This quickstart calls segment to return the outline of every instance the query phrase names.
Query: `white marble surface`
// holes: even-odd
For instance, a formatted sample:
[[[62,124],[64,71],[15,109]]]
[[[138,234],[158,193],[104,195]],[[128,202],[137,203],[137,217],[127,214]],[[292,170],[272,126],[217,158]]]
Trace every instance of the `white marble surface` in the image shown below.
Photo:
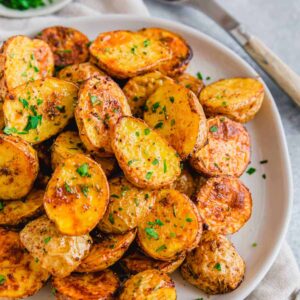
[[[165,5],[153,0],[144,0],[150,11],[153,16],[162,17],[178,21],[196,28],[215,38],[232,49],[245,59],[260,73],[270,89],[274,97],[281,115],[286,135],[292,164],[294,183],[294,204],[292,218],[289,228],[287,238],[300,266],[300,235],[299,231],[300,227],[300,108],[296,107],[288,97],[264,74],[259,69],[235,42],[218,26],[204,15],[188,7]],[[259,37],[276,53],[300,75],[300,9],[299,0],[263,0],[217,0],[239,20],[246,25],[249,31]],[[280,176],[280,170],[278,170],[278,176]]]

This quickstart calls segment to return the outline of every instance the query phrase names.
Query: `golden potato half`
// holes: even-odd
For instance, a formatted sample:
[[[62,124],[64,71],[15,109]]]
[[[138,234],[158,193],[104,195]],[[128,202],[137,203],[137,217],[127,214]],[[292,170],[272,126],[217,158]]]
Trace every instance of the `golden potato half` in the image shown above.
[[[99,35],[91,45],[89,49],[91,54],[96,60],[98,66],[112,76],[118,78],[130,78],[157,69],[161,62],[171,59],[171,50],[156,38],[149,38],[140,32],[136,32],[120,30],[116,31],[106,32]]]
[[[59,165],[55,170],[47,186],[44,198],[44,204],[45,210],[49,218],[54,221],[59,231],[64,234],[71,235],[81,235],[90,232],[97,224],[104,214],[109,201],[109,186],[105,175],[100,165],[88,157],[82,154],[76,154],[65,161],[63,165]]]
[[[221,294],[230,292],[237,288],[243,280],[245,272],[245,264],[243,260],[239,255],[230,241],[225,236],[209,231],[205,231],[197,248],[187,254],[186,260],[181,268],[181,272],[184,279],[208,294]]]
[[[92,158],[99,164],[100,164],[103,170],[108,177],[114,174],[115,171],[118,170],[118,165],[117,161],[115,157],[99,157],[96,155],[92,155]]]
[[[109,180],[110,192],[110,202],[104,216],[99,223],[98,227],[101,231],[109,233],[124,233],[136,227],[141,219],[149,212],[155,201],[155,194],[153,191],[143,190],[138,188],[133,185],[123,177],[117,177]]]
[[[199,191],[196,198],[196,205],[202,218],[204,223],[208,226],[209,230],[225,235],[237,232],[248,220],[251,216],[252,210],[252,198],[249,190],[238,178],[228,177],[216,177],[212,178],[209,178]]]
[[[92,243],[92,240],[88,234],[80,236],[67,236],[60,233],[57,229],[54,223],[49,220],[45,215],[27,224],[20,233],[20,238],[22,243],[33,257],[40,262],[42,267],[47,270],[53,275],[59,277],[63,277],[67,276],[72,272],[80,265],[81,261],[88,253]]]
[[[49,277],[50,273],[41,267],[41,263],[29,254],[21,243],[18,232],[8,231],[0,228],[0,295],[0,299],[18,299],[28,297],[34,294],[42,287]]]
[[[14,89],[7,94],[3,107],[6,126],[4,132],[17,136],[33,144],[39,143],[48,139],[62,130],[73,116],[74,110],[74,104],[77,98],[78,89],[75,84],[55,78],[48,78],[43,80],[39,80],[27,83]]]
[[[86,62],[89,57],[89,40],[86,35],[79,31],[73,28],[60,26],[54,26],[43,29],[36,37],[46,42],[50,47],[54,55],[55,66],[63,67],[64,66],[76,64]]]
[[[192,166],[198,171],[208,176],[214,176],[229,175],[238,177],[241,176],[249,163],[250,159],[250,138],[248,133],[242,124],[233,121],[223,116],[218,116],[214,118],[208,119],[207,123],[208,131],[208,140],[207,144],[193,153],[190,161]]]
[[[30,145],[30,144],[18,137],[16,137],[0,134],[0,197],[5,200],[18,199],[27,195],[32,187],[38,173],[39,165],[37,154],[35,150]]]
[[[32,218],[41,214],[43,210],[43,201],[44,191],[40,190],[32,190],[27,197],[23,200],[4,201],[0,201],[0,225],[17,225],[23,223]]]
[[[10,38],[3,44],[0,50],[0,103],[4,100],[7,92],[9,92],[16,87],[27,82],[45,78],[53,75],[54,67],[54,60],[52,52],[48,44],[40,40],[34,39],[33,40],[25,36],[18,35]]]
[[[157,270],[151,269],[152,270],[147,270],[134,275],[126,281],[119,296],[119,300],[136,300],[140,299],[147,300],[155,299],[164,300],[176,300],[176,294],[175,285],[171,278],[167,274]]]
[[[148,188],[157,189],[172,183],[180,174],[180,161],[176,152],[173,148],[169,146],[165,140],[158,134],[154,131],[150,129],[144,121],[131,117],[123,117],[118,120],[112,136],[112,147],[121,168],[124,172],[127,179],[135,185],[142,188]]]
[[[172,83],[165,83],[160,87],[148,98],[144,115],[144,119],[146,123],[160,134],[167,139],[171,146],[178,152],[182,159],[186,159],[194,150],[201,148],[206,141],[207,137],[207,133],[206,118],[202,108],[196,96],[188,89],[180,85]]]
[[[200,239],[202,230],[202,224],[200,216],[194,203],[185,195],[175,190],[161,190],[152,209],[141,221],[138,225],[138,242],[141,248],[146,254],[155,259],[167,261],[175,260],[186,251],[191,250],[196,247]]]
[[[264,86],[259,80],[252,78],[231,78],[217,81],[205,87],[202,91],[199,98],[205,112],[209,116],[224,115],[235,121],[244,123],[249,121],[254,118],[255,115],[261,107],[264,97]]]
[[[204,87],[204,85],[203,81],[187,73],[185,73],[180,75],[175,78],[175,82],[191,90],[197,97],[199,96],[201,91]]]
[[[130,107],[124,94],[118,85],[110,78],[106,76],[100,76],[88,79],[86,82],[82,84],[79,93],[79,100],[75,112],[76,121],[78,126],[80,137],[85,146],[89,151],[96,152],[98,156],[113,156],[113,152],[111,146],[111,141],[110,130],[112,130],[119,117],[125,115],[131,115]]]
[[[114,295],[119,287],[120,283],[118,277],[110,270],[108,269],[101,272],[85,274],[72,273],[69,277],[61,278],[53,277],[52,284],[54,288],[56,299],[61,300],[111,300],[115,299]]]
[[[126,96],[131,109],[133,115],[136,117],[142,118],[147,98],[158,88],[167,82],[172,83],[173,79],[170,78],[158,71],[155,71],[131,78],[125,85],[123,88],[123,91]]]

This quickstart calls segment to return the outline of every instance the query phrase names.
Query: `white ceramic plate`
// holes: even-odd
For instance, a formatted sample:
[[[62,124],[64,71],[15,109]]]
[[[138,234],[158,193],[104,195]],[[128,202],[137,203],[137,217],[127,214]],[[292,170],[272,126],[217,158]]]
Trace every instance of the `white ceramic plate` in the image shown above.
[[[61,9],[66,5],[72,1],[73,0],[52,0],[52,3],[48,0],[44,0],[45,6],[37,8],[33,8],[26,10],[22,11],[8,8],[0,4],[0,16],[2,16],[12,18],[28,18],[32,17],[45,15],[53,13]]]
[[[251,136],[252,144],[252,159],[250,165],[258,170],[252,175],[244,174],[242,179],[250,189],[253,195],[253,213],[249,222],[236,234],[230,238],[245,261],[247,266],[246,275],[244,281],[234,292],[224,295],[208,297],[210,300],[223,299],[243,299],[256,287],[268,271],[275,259],[285,235],[287,228],[292,205],[292,179],[289,158],[284,134],[279,114],[269,91],[266,86],[266,96],[262,107],[255,119],[246,125]],[[120,29],[138,29],[144,27],[160,27],[169,29],[182,35],[192,47],[194,55],[188,70],[192,75],[199,71],[205,76],[210,76],[212,81],[227,77],[244,76],[257,77],[257,73],[244,61],[230,50],[211,38],[196,30],[178,23],[155,18],[115,15],[107,15],[99,18],[84,18],[61,21],[59,25],[71,26],[77,28],[93,39],[101,32]],[[179,300],[191,300],[202,297],[209,299],[197,289],[182,280],[178,272],[171,276],[175,279],[176,287]],[[30,299],[53,299],[46,287],[38,294]],[[42,23],[42,27],[32,29],[28,34],[35,34],[47,25]],[[269,160],[267,164],[258,163],[265,159]],[[262,174],[266,174],[266,179],[262,179]],[[252,243],[257,243],[257,247],[252,247]]]

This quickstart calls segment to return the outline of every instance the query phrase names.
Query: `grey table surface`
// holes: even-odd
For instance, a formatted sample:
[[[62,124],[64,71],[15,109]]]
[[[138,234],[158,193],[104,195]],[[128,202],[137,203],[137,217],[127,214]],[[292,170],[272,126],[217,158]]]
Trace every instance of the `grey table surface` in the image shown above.
[[[294,185],[294,202],[292,216],[287,236],[287,239],[295,255],[300,266],[300,235],[299,231],[300,227],[300,109],[267,77],[234,41],[230,36],[203,14],[189,7],[166,5],[153,0],[144,0],[150,11],[153,16],[175,20],[196,28],[218,40],[229,47],[236,52],[253,66],[264,79],[274,97],[281,116],[284,127],[288,145],[292,166]],[[223,0],[218,0],[227,10],[241,22],[245,24],[248,30],[260,38],[291,67],[300,75],[300,9],[299,0]]]

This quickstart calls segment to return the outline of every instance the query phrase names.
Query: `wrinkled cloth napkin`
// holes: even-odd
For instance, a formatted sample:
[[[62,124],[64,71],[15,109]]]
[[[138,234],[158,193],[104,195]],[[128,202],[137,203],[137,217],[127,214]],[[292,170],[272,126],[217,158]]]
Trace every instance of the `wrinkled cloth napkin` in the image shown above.
[[[75,0],[54,15],[38,17],[30,19],[14,19],[0,18],[0,42],[13,35],[29,29],[33,26],[38,25],[57,20],[57,24],[61,18],[72,17],[91,16],[95,16],[107,13],[116,13],[131,14],[145,16],[149,16],[149,12],[142,0]],[[247,300],[300,300],[300,275],[297,263],[290,248],[286,242],[285,242],[274,264],[263,280],[259,285],[247,298]]]

